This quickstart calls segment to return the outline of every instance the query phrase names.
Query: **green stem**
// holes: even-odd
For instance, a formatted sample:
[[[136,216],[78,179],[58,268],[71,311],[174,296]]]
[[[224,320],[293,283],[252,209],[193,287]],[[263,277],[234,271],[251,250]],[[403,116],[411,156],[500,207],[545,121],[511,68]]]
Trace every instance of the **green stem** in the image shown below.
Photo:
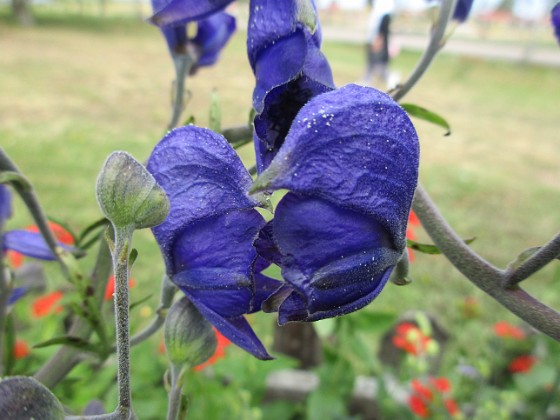
[[[438,19],[432,31],[429,43],[416,67],[405,83],[399,86],[392,92],[392,96],[395,101],[398,101],[404,97],[420,79],[429,67],[433,60],[444,44],[443,42],[447,26],[456,4],[457,0],[444,0],[441,5]]]
[[[174,88],[173,96],[172,115],[167,128],[170,130],[174,129],[178,124],[182,113],[184,109],[184,98],[186,79],[196,61],[194,57],[191,54],[187,53],[185,54],[174,54],[173,59],[175,67],[176,77]]]
[[[542,247],[534,254],[521,264],[520,266],[508,273],[504,287],[511,287],[516,285],[544,267],[553,260],[560,257],[560,232],[555,237]]]
[[[115,226],[115,247],[113,251],[113,265],[115,281],[115,292],[114,296],[115,310],[116,334],[116,345],[118,366],[117,377],[119,391],[118,400],[118,406],[116,412],[120,414],[122,419],[128,419],[131,411],[130,370],[129,314],[129,292],[128,288],[129,270],[128,262],[131,243],[134,226],[119,227]]]
[[[172,364],[170,369],[171,379],[171,387],[169,393],[169,402],[168,407],[167,420],[180,420],[182,416],[181,415],[183,411],[182,406],[183,397],[182,396],[184,380],[184,376],[186,371],[184,367],[179,368]]]
[[[560,313],[550,308],[534,298],[519,287],[504,288],[503,285],[508,273],[495,267],[468,247],[455,231],[447,223],[425,190],[419,184],[414,199],[413,208],[424,228],[434,242],[451,263],[468,279],[479,288],[491,296],[513,313],[537,329],[560,342]]]

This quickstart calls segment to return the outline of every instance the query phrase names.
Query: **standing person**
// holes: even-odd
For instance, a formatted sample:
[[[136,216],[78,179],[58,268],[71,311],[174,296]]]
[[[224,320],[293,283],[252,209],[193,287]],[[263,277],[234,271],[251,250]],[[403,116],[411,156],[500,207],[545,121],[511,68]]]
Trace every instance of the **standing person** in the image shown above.
[[[390,26],[392,15],[394,11],[394,0],[374,0],[373,8],[370,15],[368,25],[367,48],[367,65],[365,77],[366,84],[371,84],[373,76],[379,78],[387,85],[389,76],[389,46]]]

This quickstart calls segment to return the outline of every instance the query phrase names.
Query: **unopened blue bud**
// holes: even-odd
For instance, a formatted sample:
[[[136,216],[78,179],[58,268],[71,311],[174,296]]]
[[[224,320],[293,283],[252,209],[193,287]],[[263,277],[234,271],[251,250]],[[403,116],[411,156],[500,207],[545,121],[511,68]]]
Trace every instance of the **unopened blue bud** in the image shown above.
[[[64,410],[62,405],[49,389],[33,378],[20,376],[21,377],[10,377],[5,379],[0,382],[0,418],[5,419],[46,419],[53,420],[64,419],[65,415]]]

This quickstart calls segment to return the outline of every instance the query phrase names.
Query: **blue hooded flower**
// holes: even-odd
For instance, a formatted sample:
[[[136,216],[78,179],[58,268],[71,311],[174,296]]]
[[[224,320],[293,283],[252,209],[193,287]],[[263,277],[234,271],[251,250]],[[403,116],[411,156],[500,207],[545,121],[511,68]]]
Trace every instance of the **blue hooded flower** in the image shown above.
[[[552,8],[551,13],[551,21],[555,32],[555,36],[560,44],[560,2],[559,2]]]
[[[289,189],[277,206],[274,218],[261,233],[256,244],[262,257],[279,265],[286,283],[263,304],[266,310],[278,310],[280,324],[291,321],[312,321],[344,314],[360,309],[369,303],[380,293],[406,247],[406,225],[418,177],[419,147],[416,132],[405,111],[387,95],[371,88],[350,85],[318,96],[305,105],[297,115],[282,147],[268,168],[255,181],[253,191]]]
[[[154,13],[148,20],[158,26],[180,25],[189,22],[203,19],[223,9],[234,0],[152,0]]]
[[[469,15],[473,4],[473,0],[458,0],[456,4],[455,9],[452,16],[452,19],[456,20],[461,23],[465,22]]]
[[[332,90],[334,86],[331,69],[325,57],[320,50],[321,40],[321,33],[314,3],[310,0],[279,0],[275,1],[253,0],[251,4],[247,43],[248,58],[257,80],[253,95],[253,105],[257,113],[254,123],[255,127],[255,144],[257,159],[257,168],[260,173],[268,166],[282,144],[296,115],[303,105],[316,95]]]
[[[213,65],[217,60],[221,51],[230,39],[236,28],[235,18],[227,13],[219,12],[198,21],[197,33],[193,38],[189,39],[186,31],[186,24],[162,27],[161,30],[167,42],[170,51],[172,55],[179,54],[185,54],[191,50],[197,60],[194,68]],[[155,9],[158,0],[154,0],[153,3]]]
[[[167,194],[171,204],[169,216],[164,223],[152,229],[163,255],[169,277],[181,289],[207,320],[232,342],[261,359],[271,358],[243,316],[261,309],[261,302],[280,286],[280,282],[261,276],[254,277],[257,254],[253,244],[265,222],[261,215],[254,208],[260,202],[248,196],[247,192],[252,182],[251,177],[225,138],[209,130],[192,126],[186,126],[172,131],[156,146],[149,159],[147,168]]]

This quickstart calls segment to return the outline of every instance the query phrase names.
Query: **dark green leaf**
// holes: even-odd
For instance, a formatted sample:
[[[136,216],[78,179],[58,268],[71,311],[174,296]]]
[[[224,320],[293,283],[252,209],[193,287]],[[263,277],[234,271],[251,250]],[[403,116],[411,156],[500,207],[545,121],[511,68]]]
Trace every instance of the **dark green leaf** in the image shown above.
[[[33,346],[33,348],[43,348],[48,347],[54,345],[67,345],[84,351],[93,352],[97,352],[96,346],[88,341],[83,339],[79,337],[69,336],[58,336],[40,343]]]
[[[153,295],[154,294],[150,294],[139,300],[130,304],[129,310],[131,311],[134,308],[150,299]]]
[[[417,105],[411,104],[401,104],[402,108],[411,116],[430,122],[443,128],[448,131],[443,135],[447,136],[451,134],[451,130],[449,124],[444,118],[437,114],[424,108]]]
[[[137,249],[133,248],[130,253],[129,256],[129,270],[131,269],[138,256],[138,253]]]
[[[432,244],[425,244],[414,241],[410,239],[407,239],[407,247],[413,250],[423,253],[433,255],[437,255],[442,253],[437,246]],[[471,243],[477,238],[475,237],[462,240],[467,244]]]
[[[76,242],[77,246],[84,247],[83,243],[90,234],[95,233],[95,242],[100,234],[98,230],[108,225],[109,223],[108,219],[103,218],[96,221],[88,226],[80,233],[77,241]]]

